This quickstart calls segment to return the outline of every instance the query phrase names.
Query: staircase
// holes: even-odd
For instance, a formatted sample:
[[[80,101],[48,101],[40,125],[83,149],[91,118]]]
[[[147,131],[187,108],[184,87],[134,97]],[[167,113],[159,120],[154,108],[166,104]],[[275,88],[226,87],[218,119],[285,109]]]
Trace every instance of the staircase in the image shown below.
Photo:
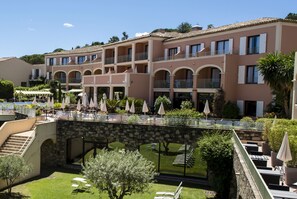
[[[21,155],[26,148],[32,138],[31,136],[27,136],[14,134],[14,135],[9,136],[4,143],[0,148],[0,156],[8,155],[13,154],[17,155]]]

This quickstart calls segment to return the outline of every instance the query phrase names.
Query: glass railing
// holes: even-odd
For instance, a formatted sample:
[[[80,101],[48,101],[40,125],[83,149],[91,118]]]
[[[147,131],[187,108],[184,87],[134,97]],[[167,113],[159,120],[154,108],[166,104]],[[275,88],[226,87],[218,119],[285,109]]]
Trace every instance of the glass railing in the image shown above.
[[[174,88],[192,88],[193,86],[193,80],[191,79],[189,80],[175,80],[174,83]]]
[[[242,144],[235,131],[233,131],[233,137],[234,145],[240,154],[244,161],[246,166],[250,173],[250,174],[254,180],[255,183],[262,197],[263,198],[268,199],[272,199],[274,198],[271,194],[266,184],[259,173],[255,165],[249,156],[249,155]],[[244,164],[243,162],[242,164]]]
[[[81,78],[69,78],[68,81],[70,83],[81,83]]]
[[[220,88],[220,79],[198,79],[198,83],[197,88]]]
[[[66,78],[55,78],[55,80],[59,81],[61,83],[66,83]]]
[[[132,56],[130,55],[121,55],[123,56],[118,56],[117,62],[119,63],[124,62],[130,62],[132,60]]]
[[[155,80],[154,83],[154,88],[170,88],[170,82],[169,82],[165,80]]]
[[[114,62],[114,57],[108,57],[110,58],[105,58],[105,64],[113,64]]]
[[[148,53],[146,52],[142,53],[136,53],[135,56],[135,60],[144,60],[148,59]]]

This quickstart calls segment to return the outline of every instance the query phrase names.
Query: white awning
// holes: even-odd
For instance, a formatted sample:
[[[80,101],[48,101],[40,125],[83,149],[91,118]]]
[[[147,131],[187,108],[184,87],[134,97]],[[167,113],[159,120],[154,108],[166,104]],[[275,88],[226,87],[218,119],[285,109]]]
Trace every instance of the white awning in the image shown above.
[[[32,96],[41,95],[45,96],[49,95],[52,95],[52,93],[48,91],[30,91],[16,90],[15,92],[16,94],[29,95],[34,95]]]

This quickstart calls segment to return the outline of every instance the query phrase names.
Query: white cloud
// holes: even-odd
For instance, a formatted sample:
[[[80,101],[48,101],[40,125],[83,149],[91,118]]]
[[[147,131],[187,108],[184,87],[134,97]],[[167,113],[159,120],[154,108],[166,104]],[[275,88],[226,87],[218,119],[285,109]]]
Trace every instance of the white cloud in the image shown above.
[[[73,28],[75,26],[73,24],[69,23],[64,23],[63,26],[67,28]]]
[[[136,32],[135,37],[139,37],[144,36],[150,34],[148,32],[145,32],[141,33],[137,33]]]

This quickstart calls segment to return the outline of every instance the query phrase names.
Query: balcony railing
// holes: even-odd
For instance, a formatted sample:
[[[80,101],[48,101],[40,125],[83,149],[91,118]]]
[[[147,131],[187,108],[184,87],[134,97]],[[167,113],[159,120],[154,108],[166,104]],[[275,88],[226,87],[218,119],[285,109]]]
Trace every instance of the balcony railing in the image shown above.
[[[182,80],[183,79],[179,80],[175,80],[174,83],[174,88],[192,88],[193,86],[193,81],[192,79],[188,79]]]
[[[165,80],[155,80],[154,83],[154,88],[170,88],[170,82],[169,82]]]
[[[56,80],[60,82],[61,83],[66,83],[66,78],[53,78]]]
[[[132,59],[131,55],[121,55],[123,56],[118,56],[118,61],[117,59],[118,63],[125,62],[130,62]]]
[[[69,78],[68,81],[69,79],[69,83],[81,83],[81,78]]]
[[[200,88],[220,88],[220,79],[198,79],[198,83],[197,87]]]
[[[114,57],[108,57],[110,58],[105,58],[105,64],[113,64],[114,62]]]
[[[148,59],[148,53],[146,52],[142,53],[136,53],[135,56],[135,60],[144,60]]]

